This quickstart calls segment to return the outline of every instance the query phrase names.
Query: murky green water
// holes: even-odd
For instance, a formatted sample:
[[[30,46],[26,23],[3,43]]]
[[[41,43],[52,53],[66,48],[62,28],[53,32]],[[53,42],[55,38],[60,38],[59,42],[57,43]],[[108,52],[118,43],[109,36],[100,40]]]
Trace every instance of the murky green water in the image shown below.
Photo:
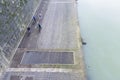
[[[118,0],[78,0],[78,8],[80,24],[81,34],[85,42],[86,40],[87,44],[88,45],[83,46],[84,50],[86,67],[87,70],[88,80],[120,80],[120,1]]]

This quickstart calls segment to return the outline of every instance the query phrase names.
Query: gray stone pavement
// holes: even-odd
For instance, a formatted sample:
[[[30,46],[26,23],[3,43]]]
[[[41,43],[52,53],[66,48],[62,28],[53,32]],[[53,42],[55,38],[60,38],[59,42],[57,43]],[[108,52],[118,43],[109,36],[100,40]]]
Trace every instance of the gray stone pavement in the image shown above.
[[[11,64],[9,70],[21,70],[23,69],[26,70],[26,68],[30,68],[30,71],[35,68],[52,68],[47,72],[42,72],[37,73],[37,69],[35,69],[34,74],[33,74],[30,72],[25,72],[23,71],[23,73],[19,71],[18,73],[22,75],[29,74],[31,74],[35,77],[34,80],[86,80],[84,66],[83,56],[81,46],[80,38],[80,34],[77,16],[77,11],[76,4],[75,0],[50,0],[50,1],[43,17],[42,18],[42,22],[41,19],[38,19],[37,23],[41,23],[42,29],[40,33],[37,28],[36,29],[37,24],[31,26],[32,30],[30,36],[27,36],[27,32],[25,35],[17,51],[16,52],[15,56],[14,56]],[[47,52],[49,53],[59,52],[73,52],[73,54],[74,64],[69,65],[68,63],[67,65],[61,64],[55,64],[57,63],[51,64],[47,64],[43,65],[39,64],[26,65],[20,64],[24,53],[28,52],[27,51]],[[66,72],[68,73],[60,72],[59,71],[55,73],[51,73],[52,70],[54,70],[54,68],[57,69],[64,69],[64,71],[65,71],[69,69],[73,72]],[[52,55],[54,56],[50,58],[54,58],[58,57],[59,60],[63,59],[64,58],[59,58],[59,56]],[[37,14],[38,16],[41,10],[41,9],[38,9]],[[46,52],[44,56],[48,56],[51,54],[46,54]],[[9,79],[3,78],[5,80],[9,80],[10,78],[6,77]],[[40,58],[44,60],[44,57],[42,57]],[[12,72],[8,74],[9,75],[13,74],[12,73]],[[66,55],[62,55],[63,57]],[[69,60],[67,57],[66,60],[68,59]],[[43,3],[42,5],[44,5]],[[33,57],[32,59],[34,59]],[[18,71],[14,71],[16,72]],[[5,76],[7,76],[6,74]]]
[[[77,18],[76,20],[77,17],[74,11],[75,7],[73,3],[73,0],[67,0],[65,1],[62,4],[60,0],[56,0],[54,3],[54,0],[51,0],[50,4],[48,5],[48,9],[43,20],[41,26],[42,24],[42,29],[40,34],[37,29],[38,28],[35,28],[35,26],[38,26],[36,25],[31,27],[34,27],[32,30],[32,32],[30,36],[28,37],[25,36],[20,46],[18,47],[21,48],[26,48],[31,50],[38,49],[38,50],[41,49],[73,49],[78,47],[77,44],[78,44],[77,41],[77,31],[76,33],[77,27],[73,27],[73,26],[77,26],[76,22]],[[68,1],[71,3],[67,3],[65,2],[67,1],[68,2]],[[40,22],[41,21],[37,22],[40,23]]]
[[[28,51],[26,52],[25,52],[22,59],[20,64],[74,64],[73,53],[74,52],[44,52],[32,51]]]
[[[59,72],[29,72],[23,73],[25,72],[19,73],[13,72],[10,72],[6,73],[6,78],[5,76],[4,80],[82,80],[80,76],[79,77],[79,73],[74,73],[68,72],[70,73],[61,72],[63,73]],[[30,79],[27,79],[28,78]]]
[[[33,19],[29,25],[30,29],[31,27],[31,33],[29,37],[27,31],[26,32],[25,36],[24,36],[22,41],[20,45],[19,44],[19,48],[28,48],[28,46],[31,47],[32,48],[36,48],[36,45],[38,44],[35,43],[38,38],[40,34],[38,30],[38,24],[41,24],[43,20],[47,10],[49,4],[49,0],[42,0],[39,7],[38,8],[34,16],[36,20],[35,24]],[[33,25],[33,23],[34,23],[34,24]],[[29,45],[30,45],[31,46],[29,46]]]

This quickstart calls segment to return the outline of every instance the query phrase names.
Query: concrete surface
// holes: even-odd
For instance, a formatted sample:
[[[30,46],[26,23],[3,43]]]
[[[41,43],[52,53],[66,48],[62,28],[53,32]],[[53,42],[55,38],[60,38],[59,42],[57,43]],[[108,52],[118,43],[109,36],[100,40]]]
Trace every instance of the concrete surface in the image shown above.
[[[14,57],[10,66],[11,68],[8,69],[9,74],[7,75],[11,75],[13,71],[14,72],[18,72],[18,74],[25,75],[30,74],[36,78],[35,80],[86,80],[85,73],[83,57],[82,49],[81,48],[80,33],[77,16],[77,8],[75,0],[50,0],[49,4],[43,19],[42,18],[42,23],[39,18],[37,22],[38,24],[39,22],[42,26],[42,28],[41,32],[38,32],[37,24],[31,26],[32,29],[29,37],[27,36],[27,32],[23,39]],[[28,51],[49,52],[75,52],[74,53],[73,55],[74,59],[74,64],[34,64],[28,65],[20,64],[21,61],[24,53]],[[54,59],[54,61],[57,56],[60,61],[59,55],[54,55],[52,58]],[[41,73],[42,67],[46,71]],[[48,54],[43,55],[47,57],[50,55]],[[31,73],[32,69],[36,70]],[[56,70],[56,72],[55,73],[51,72],[53,71]],[[39,58],[44,60],[44,57]],[[65,69],[63,70],[61,72],[61,69]],[[71,71],[69,73],[68,69]],[[4,78],[2,78],[5,80],[8,80]],[[68,72],[64,73],[66,71],[68,71]],[[39,12],[39,8],[38,11],[36,12]],[[26,72],[24,71],[29,70]],[[64,56],[66,55],[61,55]],[[72,53],[68,53],[70,54]],[[22,72],[23,70],[23,74]]]
[[[74,52],[44,52],[32,51],[28,51],[26,52],[25,52],[23,56],[20,64],[74,64],[73,53]]]
[[[27,80],[26,77],[30,77],[28,78],[32,77],[32,78],[28,80],[33,80],[31,79],[36,80],[79,80],[77,79],[81,80],[81,77],[77,74],[79,73],[70,73],[72,72],[68,73],[54,72],[34,72],[20,73],[10,72],[12,73],[6,73],[6,78],[5,76],[4,80],[22,80],[20,79],[25,80]],[[11,77],[12,75],[12,79],[10,79]]]
[[[37,28],[34,27],[38,25],[33,26],[31,26],[35,28],[33,29],[32,29],[30,37],[26,37],[25,35],[24,39],[25,38],[22,42],[20,46],[20,48],[26,48],[32,50],[38,49],[36,50],[45,49],[73,49],[78,47],[77,38],[78,40],[77,31],[76,33],[77,28],[76,25],[77,27],[76,21],[77,23],[76,18],[76,14],[75,14],[76,12],[74,11],[75,7],[73,3],[73,0],[69,1],[69,3],[65,3],[67,2],[65,0],[62,4],[60,0],[56,0],[55,2],[53,1],[52,0],[48,6],[48,9],[45,16],[43,21],[41,25],[42,25],[42,29],[40,34],[37,29]]]

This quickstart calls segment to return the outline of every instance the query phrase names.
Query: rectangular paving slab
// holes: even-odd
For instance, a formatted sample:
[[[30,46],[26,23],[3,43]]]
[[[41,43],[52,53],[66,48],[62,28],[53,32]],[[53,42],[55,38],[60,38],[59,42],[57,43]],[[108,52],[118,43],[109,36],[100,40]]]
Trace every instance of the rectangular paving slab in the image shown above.
[[[21,76],[15,75],[11,75],[10,78],[10,80],[33,80],[33,77],[31,76]]]
[[[69,72],[68,73],[62,72],[20,72],[22,73],[16,72],[9,72],[11,73],[6,73],[4,78],[2,79],[5,80],[82,80],[79,78],[81,78],[79,73],[75,73],[71,72],[73,73]],[[19,77],[18,75],[19,73]]]
[[[46,52],[32,51],[28,51],[26,52],[25,52],[22,59],[20,64],[74,64],[73,56],[73,52]]]

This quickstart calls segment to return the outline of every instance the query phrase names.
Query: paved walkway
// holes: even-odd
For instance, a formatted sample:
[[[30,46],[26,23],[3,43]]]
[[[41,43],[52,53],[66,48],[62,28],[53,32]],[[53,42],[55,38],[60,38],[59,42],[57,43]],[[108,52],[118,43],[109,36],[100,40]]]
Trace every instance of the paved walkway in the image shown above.
[[[73,3],[75,1],[71,0],[67,0],[63,1],[59,0],[51,0],[50,4],[48,5],[48,9],[43,20],[41,26],[42,24],[42,29],[40,34],[37,29],[38,28],[34,28],[38,26],[37,25],[33,26],[32,27],[32,35],[31,33],[30,37],[25,36],[19,48],[26,48],[31,50],[38,49],[36,50],[47,49],[74,49],[78,48],[79,45],[77,45],[78,43],[78,35],[77,31],[78,27],[76,26],[78,26],[77,21],[77,16],[76,16],[77,14],[75,10],[75,6],[76,7]],[[40,21],[37,22],[40,23]]]
[[[42,0],[45,1],[40,8],[39,6],[37,13],[36,15],[37,17],[37,22],[35,25],[30,25],[32,29],[32,32],[28,38],[27,33],[25,35],[15,55],[11,64],[11,68],[8,69],[8,73],[6,73],[7,77],[9,74],[9,78],[4,78],[5,80],[9,80],[13,72],[19,72],[17,73],[23,72],[27,74],[29,74],[29,71],[31,71],[31,74],[36,77],[35,73],[33,75],[32,72],[43,72],[42,73],[42,79],[38,74],[38,77],[33,80],[56,80],[59,78],[57,77],[53,78],[54,75],[51,72],[55,70],[57,72],[56,76],[62,76],[60,80],[86,80],[85,75],[84,64],[82,51],[81,47],[80,34],[77,16],[77,11],[76,4],[75,0],[47,0]],[[73,53],[73,59],[72,57],[73,63],[74,64],[43,64],[45,65],[39,64],[20,64],[26,51],[36,51],[42,53],[40,52],[45,52],[44,56],[44,57],[40,59],[43,59],[43,61],[46,56],[48,59],[50,53],[59,52],[68,52]],[[36,27],[37,27],[37,23],[41,23],[42,29],[40,33]],[[41,19],[39,18],[38,18],[42,11],[43,8],[43,10],[44,14]],[[52,55],[54,56],[50,58],[57,58],[56,57],[56,56]],[[47,3],[47,7],[46,8],[44,5],[46,5]],[[43,5],[45,7],[42,8],[41,8]],[[59,58],[57,59],[62,59],[63,58]],[[64,76],[64,74],[66,75],[68,76]],[[48,2],[48,1],[49,1],[49,5]],[[49,53],[49,54],[45,54],[48,53]],[[76,73],[78,74],[73,74]],[[13,74],[16,75],[18,74]],[[64,56],[63,54],[62,56]],[[68,55],[67,57],[69,57]],[[32,59],[34,59],[33,57]],[[48,73],[48,77],[47,75]],[[45,71],[42,71],[43,70]],[[65,72],[67,73],[64,73]],[[22,76],[22,73],[21,74]]]

